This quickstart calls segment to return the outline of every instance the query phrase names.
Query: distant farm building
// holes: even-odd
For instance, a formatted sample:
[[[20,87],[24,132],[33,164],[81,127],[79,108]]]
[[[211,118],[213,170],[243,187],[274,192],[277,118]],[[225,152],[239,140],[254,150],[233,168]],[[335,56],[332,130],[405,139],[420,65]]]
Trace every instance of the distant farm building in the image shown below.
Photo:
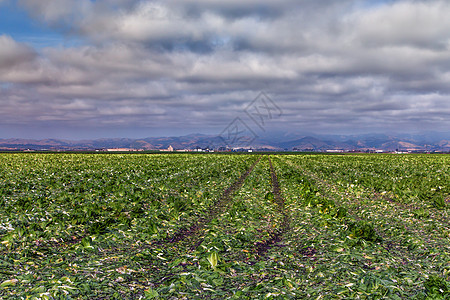
[[[159,151],[168,152],[173,152],[174,150],[174,149],[170,144],[169,147],[166,149],[162,149]]]

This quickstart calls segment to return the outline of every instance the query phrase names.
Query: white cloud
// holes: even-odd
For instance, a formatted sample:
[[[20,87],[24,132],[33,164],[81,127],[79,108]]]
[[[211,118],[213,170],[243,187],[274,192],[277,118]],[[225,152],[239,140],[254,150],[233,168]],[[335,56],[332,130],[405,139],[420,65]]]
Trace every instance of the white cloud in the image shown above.
[[[354,30],[354,34],[355,42],[360,42],[375,47],[380,46],[399,46],[403,45],[427,48],[448,48],[450,40],[450,21],[448,17],[450,10],[450,3],[447,1],[401,1],[389,6],[382,6],[372,10],[361,12],[356,12],[348,18],[349,24]]]

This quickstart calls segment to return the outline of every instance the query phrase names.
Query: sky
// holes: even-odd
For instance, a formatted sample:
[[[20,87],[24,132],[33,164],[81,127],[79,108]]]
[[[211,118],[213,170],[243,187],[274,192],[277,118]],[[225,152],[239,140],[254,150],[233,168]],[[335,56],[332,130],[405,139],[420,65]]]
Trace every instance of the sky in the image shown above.
[[[296,133],[334,134],[450,132],[450,1],[442,0],[277,0],[183,0],[148,1],[122,0],[0,0],[0,138],[50,138],[81,139],[109,137],[139,138],[157,136],[177,136],[193,133],[220,134],[237,124],[257,135],[265,133]]]

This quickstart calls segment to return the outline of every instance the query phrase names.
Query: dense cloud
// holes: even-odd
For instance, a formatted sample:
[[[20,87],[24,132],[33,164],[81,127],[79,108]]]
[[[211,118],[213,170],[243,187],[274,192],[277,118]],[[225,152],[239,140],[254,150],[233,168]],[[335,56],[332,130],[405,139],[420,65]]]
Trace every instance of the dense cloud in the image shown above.
[[[325,132],[347,132],[448,130],[450,123],[449,81],[450,77],[450,22],[446,16],[450,15],[450,4],[446,1],[365,1],[361,0],[327,1],[306,0],[256,1],[177,0],[161,1],[104,0],[52,1],[18,0],[19,5],[38,21],[70,38],[75,37],[83,42],[67,48],[60,45],[38,49],[16,41],[6,33],[0,37],[0,99],[3,108],[0,112],[0,125],[20,124],[29,126],[50,124],[80,130],[88,126],[147,130],[149,135],[163,127],[171,129],[174,134],[196,131],[219,132],[263,90],[283,109],[283,116],[271,124],[278,129]]]
[[[0,70],[4,73],[8,72],[12,69],[30,61],[34,60],[35,56],[34,51],[25,45],[15,42],[10,36],[0,35]]]

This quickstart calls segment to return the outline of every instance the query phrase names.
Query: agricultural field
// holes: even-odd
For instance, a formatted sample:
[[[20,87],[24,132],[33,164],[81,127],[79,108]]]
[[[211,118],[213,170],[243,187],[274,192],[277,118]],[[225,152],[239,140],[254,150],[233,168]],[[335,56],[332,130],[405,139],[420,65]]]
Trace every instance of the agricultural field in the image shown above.
[[[450,299],[450,155],[363,155],[199,154],[8,154],[0,154],[0,299],[384,299]]]

